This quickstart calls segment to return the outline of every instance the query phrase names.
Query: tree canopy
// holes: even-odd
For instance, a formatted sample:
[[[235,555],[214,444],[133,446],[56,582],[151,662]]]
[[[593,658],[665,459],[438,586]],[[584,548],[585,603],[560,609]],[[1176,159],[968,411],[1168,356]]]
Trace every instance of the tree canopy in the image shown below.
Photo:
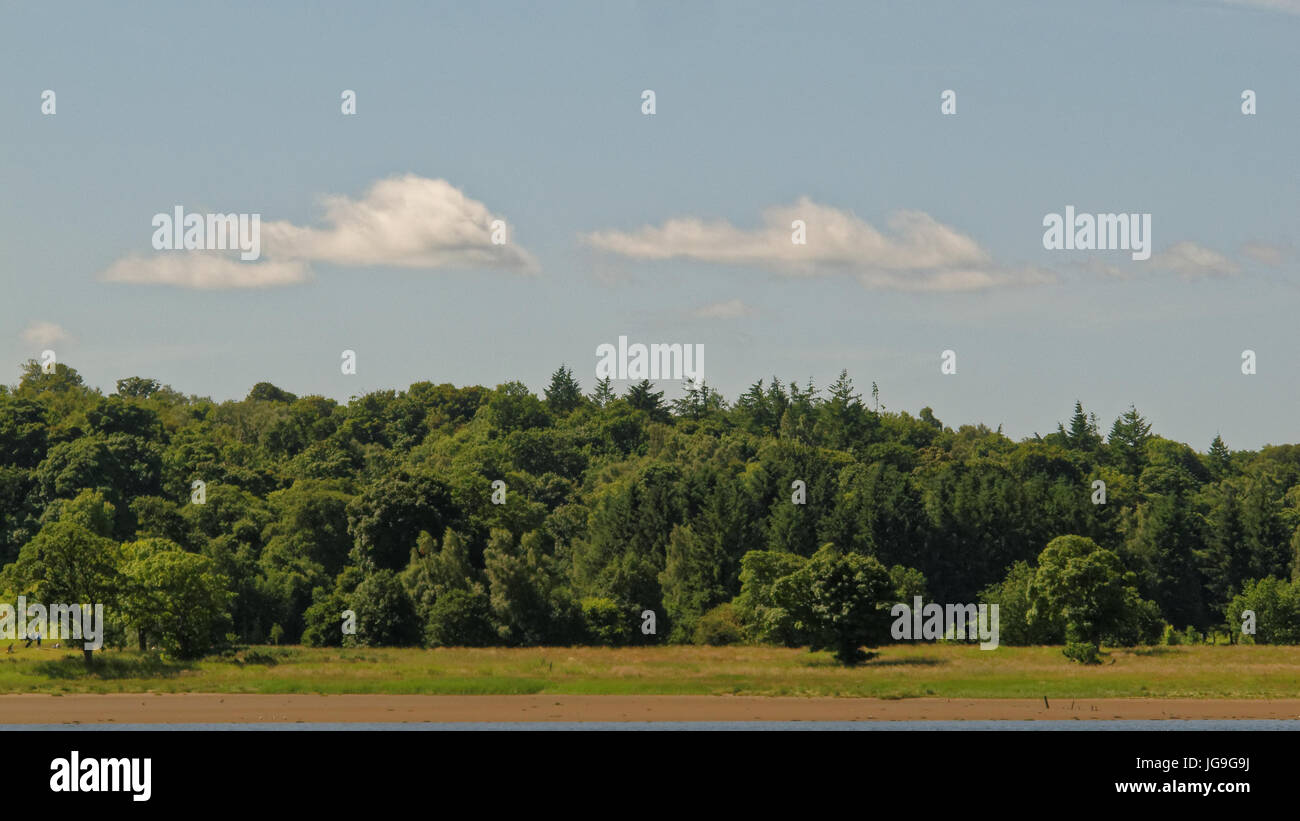
[[[354,643],[507,644],[691,641],[697,634],[823,646],[848,661],[880,639],[878,613],[906,585],[942,602],[999,601],[1006,643],[1146,641],[1155,623],[1210,630],[1241,614],[1243,600],[1291,601],[1260,580],[1290,578],[1300,564],[1300,446],[1233,452],[1217,435],[1204,452],[1161,437],[1134,406],[1104,429],[1079,401],[1055,432],[1016,441],[979,423],[948,427],[928,406],[915,415],[884,407],[875,383],[866,403],[846,371],[823,392],[808,381],[757,380],[733,404],[704,383],[688,383],[673,402],[650,381],[593,384],[589,396],[567,365],[554,371],[541,398],[517,381],[491,388],[423,382],[338,402],[258,382],[243,400],[219,402],[183,394],[146,377],[124,377],[106,397],[63,363],[50,375],[29,362],[17,387],[0,392],[0,559],[9,591],[111,601],[123,628],[193,655],[226,640],[337,643],[344,609],[359,617]],[[1270,624],[1261,641],[1296,636],[1296,625]],[[1295,608],[1269,605],[1270,619],[1288,619]],[[647,609],[657,615],[654,633],[640,629]]]

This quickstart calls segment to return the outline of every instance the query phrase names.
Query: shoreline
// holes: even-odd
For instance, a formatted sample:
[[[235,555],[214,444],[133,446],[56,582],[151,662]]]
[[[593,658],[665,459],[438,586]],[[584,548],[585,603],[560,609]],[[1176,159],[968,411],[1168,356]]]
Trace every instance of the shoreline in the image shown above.
[[[175,693],[127,694],[0,694],[0,725],[51,724],[128,724],[382,722],[459,722],[784,721],[1163,720],[1300,719],[1300,698],[1277,699],[1099,698],[1049,700],[993,698],[983,699],[911,698],[907,699],[670,695],[631,696],[515,695],[303,695]]]

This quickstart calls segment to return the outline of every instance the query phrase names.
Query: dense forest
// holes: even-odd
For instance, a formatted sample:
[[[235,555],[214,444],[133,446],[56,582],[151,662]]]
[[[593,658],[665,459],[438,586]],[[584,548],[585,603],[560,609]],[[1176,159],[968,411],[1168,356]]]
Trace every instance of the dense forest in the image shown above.
[[[33,360],[15,387],[0,386],[0,582],[7,594],[108,602],[113,642],[151,644],[194,656],[226,643],[453,645],[766,641],[833,646],[790,599],[791,578],[816,592],[847,584],[872,600],[1001,601],[1003,643],[1058,643],[1080,637],[1137,643],[1179,631],[1227,630],[1246,605],[1259,609],[1259,641],[1300,641],[1300,585],[1292,583],[1300,537],[1300,446],[1233,452],[1217,436],[1204,453],[1158,436],[1136,408],[1116,419],[1106,434],[1080,404],[1058,430],[1017,442],[982,425],[946,426],[926,407],[916,416],[881,407],[875,385],[865,401],[846,373],[828,388],[762,379],[732,403],[705,385],[691,385],[672,403],[646,381],[617,396],[607,379],[587,394],[563,365],[539,398],[518,382],[491,388],[422,383],[338,402],[258,383],[243,401],[213,402],[135,376],[104,396],[63,363],[46,372]],[[1081,573],[1105,572],[1130,619],[1126,626],[1073,623],[1066,589],[1054,599],[1045,571],[1068,565]],[[345,636],[339,622],[347,609],[356,613],[356,634]],[[657,617],[653,634],[644,630],[646,610]]]

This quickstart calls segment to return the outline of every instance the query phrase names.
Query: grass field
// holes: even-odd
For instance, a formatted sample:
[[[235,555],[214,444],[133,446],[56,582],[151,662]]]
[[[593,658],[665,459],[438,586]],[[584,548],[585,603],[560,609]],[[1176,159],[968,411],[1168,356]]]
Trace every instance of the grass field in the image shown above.
[[[969,645],[915,645],[886,647],[875,659],[855,668],[840,668],[826,654],[774,647],[538,648],[506,649],[344,649],[289,647],[252,647],[233,655],[183,664],[126,650],[97,653],[95,672],[85,670],[81,653],[46,648],[17,648],[0,663],[0,693],[193,692],[219,693],[536,694],[702,694],[974,698],[989,697],[1136,697],[1231,698],[1300,697],[1300,646],[1179,646],[1110,650],[1100,666],[1085,667],[1068,662],[1057,647],[1004,647],[988,652]]]

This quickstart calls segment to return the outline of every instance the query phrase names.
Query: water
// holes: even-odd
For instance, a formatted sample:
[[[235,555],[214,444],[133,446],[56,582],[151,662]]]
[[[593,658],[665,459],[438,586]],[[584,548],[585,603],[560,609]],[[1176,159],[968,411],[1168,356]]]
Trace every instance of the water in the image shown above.
[[[968,721],[868,721],[598,722],[305,722],[151,724],[62,724],[0,725],[0,730],[117,731],[373,731],[612,731],[984,731],[1154,731],[1158,732],[1199,730],[1244,731],[1300,731],[1300,720],[1081,720],[1061,721],[972,720]]]

